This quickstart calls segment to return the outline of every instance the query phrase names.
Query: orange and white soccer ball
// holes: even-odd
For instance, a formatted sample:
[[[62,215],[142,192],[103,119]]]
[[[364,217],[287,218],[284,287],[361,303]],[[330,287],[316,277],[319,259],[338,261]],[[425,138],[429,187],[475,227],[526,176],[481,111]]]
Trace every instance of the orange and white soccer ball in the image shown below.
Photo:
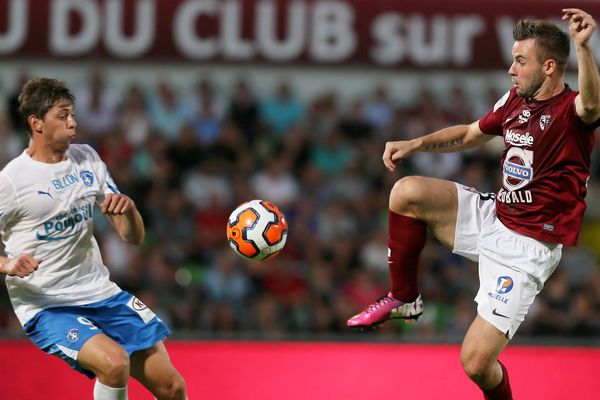
[[[227,229],[227,237],[229,244],[236,253],[246,259],[254,261],[261,261],[274,256],[282,250],[287,240],[288,229],[287,220],[280,210],[273,204],[264,200],[253,200],[242,204],[232,212],[228,220]]]

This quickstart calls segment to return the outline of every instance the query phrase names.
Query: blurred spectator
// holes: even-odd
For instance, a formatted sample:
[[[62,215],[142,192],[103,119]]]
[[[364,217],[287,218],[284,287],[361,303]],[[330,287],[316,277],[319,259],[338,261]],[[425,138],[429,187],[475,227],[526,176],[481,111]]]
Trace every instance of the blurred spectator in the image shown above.
[[[188,173],[183,176],[182,187],[185,198],[189,202],[197,209],[209,209],[215,200],[218,204],[231,204],[232,196],[232,189],[227,178],[219,173],[218,166],[218,160],[212,157],[209,157]]]
[[[261,109],[261,116],[265,123],[270,127],[272,132],[277,137],[283,136],[291,126],[299,123],[303,115],[303,107],[301,103],[296,97],[291,86],[291,83],[287,80],[281,80],[277,85],[273,94],[266,99],[262,104]]]
[[[242,134],[246,145],[252,146],[255,140],[255,136],[259,134],[258,130],[260,121],[259,108],[258,102],[251,90],[247,81],[241,78],[234,87],[229,106],[229,118]]]
[[[363,100],[359,99],[353,101],[348,112],[342,115],[339,121],[338,130],[344,134],[345,138],[352,142],[359,144],[372,138],[373,126],[368,121],[363,118]]]
[[[127,91],[121,108],[118,125],[120,129],[124,134],[128,143],[137,148],[144,144],[145,141],[148,140],[151,134],[151,122],[146,107],[146,101],[145,96],[141,88],[136,85],[131,85]]]
[[[191,118],[191,113],[189,104],[183,100],[183,98],[170,83],[160,78],[156,85],[156,91],[150,94],[148,98],[149,108],[149,112],[154,129],[159,135],[163,136],[170,142],[174,140],[185,125],[188,124]]]
[[[206,78],[202,78],[196,87],[196,95],[193,102],[194,106],[192,109],[191,124],[196,136],[196,138],[201,145],[205,146],[213,144],[217,141],[222,129],[223,120],[226,113],[226,106],[225,102],[221,97],[217,95],[212,82]]]
[[[340,173],[350,166],[354,159],[355,153],[353,148],[348,142],[344,141],[340,132],[336,130],[332,130],[326,134],[322,141],[315,143],[311,155],[311,161],[319,171],[327,175]]]
[[[149,211],[150,221],[152,227],[153,241],[161,244],[170,256],[180,260],[184,260],[192,245],[195,232],[194,219],[193,220],[194,212],[190,204],[186,202],[180,190],[172,190],[163,193],[159,201],[152,206]]]
[[[76,114],[77,112],[78,131],[87,137],[93,142],[97,142],[109,134],[113,133],[117,120],[117,108],[119,101],[119,94],[110,86],[105,77],[105,72],[101,69],[97,68],[92,71],[85,85],[81,86],[76,94],[77,104]]]
[[[202,278],[202,288],[206,294],[208,300],[215,305],[221,305],[228,304],[236,308],[234,315],[240,315],[243,311],[242,307],[251,291],[251,283],[247,275],[240,269],[240,258],[228,249],[222,249],[216,255],[214,261],[207,269]]]
[[[26,139],[26,133],[22,132],[18,132],[13,129],[8,118],[4,113],[0,112],[0,167],[3,167],[7,162],[11,160],[24,150]]]
[[[268,162],[264,169],[260,169],[252,176],[252,187],[254,191],[260,199],[267,200],[276,204],[282,207],[286,207],[291,202],[297,199],[299,194],[299,186],[295,177],[290,173],[287,160],[282,157],[276,156]]]
[[[12,129],[16,132],[23,133],[26,137],[27,133],[26,124],[18,110],[19,103],[18,98],[22,87],[30,78],[29,74],[25,71],[21,71],[17,80],[17,85],[9,95],[8,94],[6,111],[8,115],[8,121]]]
[[[385,85],[381,84],[374,89],[372,96],[365,103],[363,110],[363,117],[366,122],[375,128],[377,133],[382,136],[386,136],[394,115],[394,106],[389,98],[389,94]]]

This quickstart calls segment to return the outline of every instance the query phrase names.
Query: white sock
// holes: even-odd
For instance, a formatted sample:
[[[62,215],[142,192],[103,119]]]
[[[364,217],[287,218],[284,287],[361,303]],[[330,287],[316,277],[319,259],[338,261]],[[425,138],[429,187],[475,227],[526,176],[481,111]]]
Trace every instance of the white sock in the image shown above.
[[[94,400],[127,400],[127,386],[120,388],[114,388],[107,386],[103,384],[96,378],[93,395],[94,395]]]

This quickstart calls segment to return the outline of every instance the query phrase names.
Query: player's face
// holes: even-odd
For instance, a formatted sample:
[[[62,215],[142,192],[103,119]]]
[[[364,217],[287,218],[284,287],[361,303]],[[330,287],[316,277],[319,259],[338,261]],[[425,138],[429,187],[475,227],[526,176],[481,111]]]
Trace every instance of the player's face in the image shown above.
[[[42,134],[45,143],[54,150],[58,152],[63,152],[67,150],[70,143],[75,137],[76,133],[75,129],[77,124],[74,118],[74,106],[70,102],[64,101],[58,101],[46,114],[41,122]]]
[[[527,39],[522,41],[516,41],[513,46],[512,51],[513,62],[508,71],[509,75],[511,76],[518,95],[528,98],[535,98],[546,78],[542,68],[542,64],[538,63],[537,50],[535,46],[535,39]]]

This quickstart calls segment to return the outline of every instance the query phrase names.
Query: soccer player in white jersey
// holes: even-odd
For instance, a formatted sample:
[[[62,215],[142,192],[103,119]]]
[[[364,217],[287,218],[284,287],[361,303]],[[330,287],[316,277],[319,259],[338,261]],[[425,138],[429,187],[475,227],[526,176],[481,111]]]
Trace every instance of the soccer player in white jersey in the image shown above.
[[[24,84],[19,97],[19,110],[26,120],[30,135],[28,148],[0,171],[0,231],[7,256],[0,258],[0,273],[6,274],[6,283],[13,308],[27,335],[37,347],[68,362],[72,368],[96,380],[94,390],[94,400],[127,400],[127,384],[130,376],[138,380],[158,399],[186,400],[186,388],[184,380],[172,364],[162,341],[171,333],[164,323],[138,299],[121,289],[109,279],[109,271],[103,263],[93,232],[92,218],[96,205],[110,221],[122,239],[131,244],[141,245],[145,233],[143,221],[132,199],[119,192],[99,155],[89,145],[71,144],[76,135],[74,97],[62,82],[47,78],[35,78]]]

